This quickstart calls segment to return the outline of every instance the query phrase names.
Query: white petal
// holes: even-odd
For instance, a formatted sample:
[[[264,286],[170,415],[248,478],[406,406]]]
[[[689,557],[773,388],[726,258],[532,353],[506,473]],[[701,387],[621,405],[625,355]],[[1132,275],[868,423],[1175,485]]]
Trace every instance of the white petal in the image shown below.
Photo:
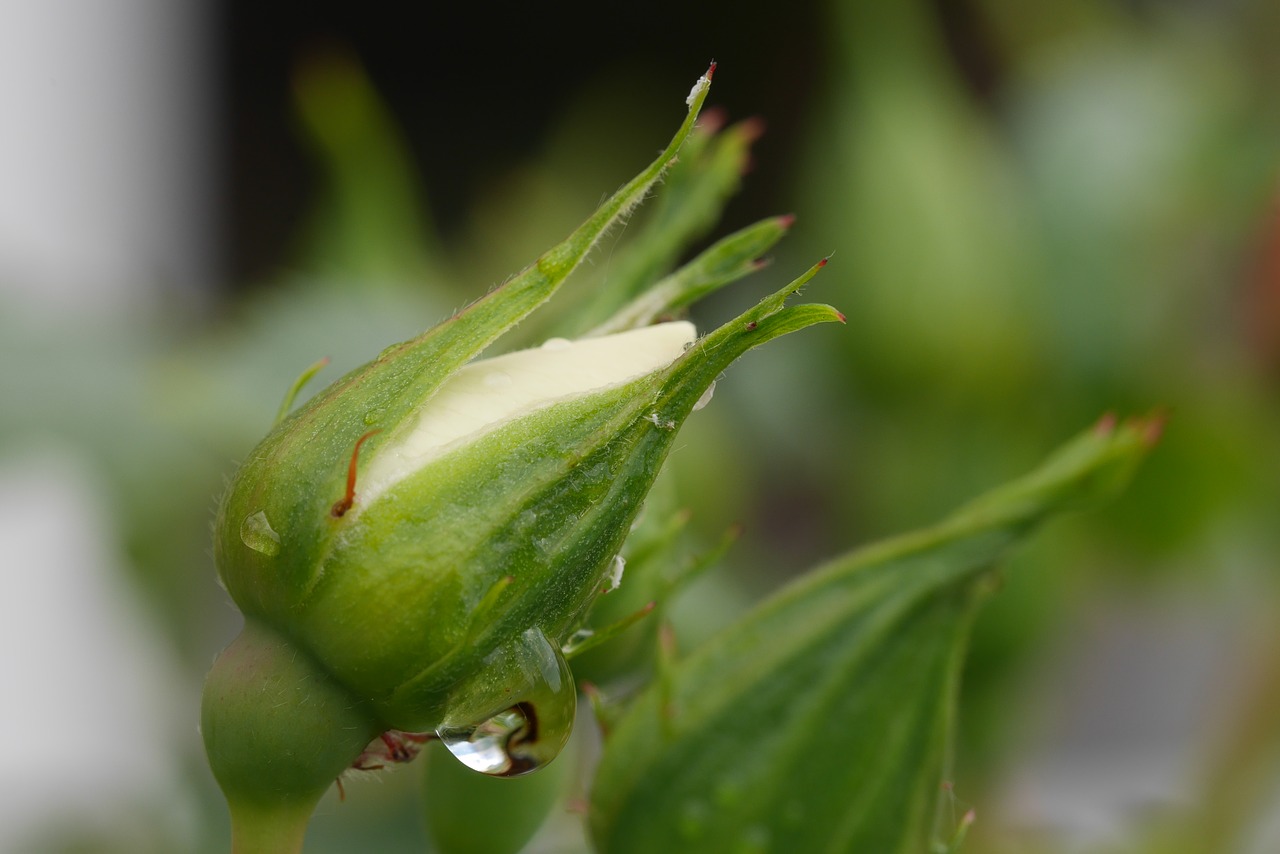
[[[359,493],[365,506],[391,485],[442,454],[509,421],[549,405],[627,382],[672,363],[697,336],[693,324],[681,321],[650,326],[613,335],[578,340],[552,339],[542,346],[471,363],[452,375],[422,409],[415,427],[397,441],[381,448],[362,474]]]

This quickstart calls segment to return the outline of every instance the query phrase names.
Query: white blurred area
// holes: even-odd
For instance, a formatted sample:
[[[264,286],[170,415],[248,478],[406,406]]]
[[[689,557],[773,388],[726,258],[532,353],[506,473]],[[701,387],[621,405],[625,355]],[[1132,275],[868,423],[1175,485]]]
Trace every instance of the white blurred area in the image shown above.
[[[3,0],[0,14],[0,312],[43,318],[51,330],[144,318],[159,301],[197,304],[216,277],[211,135],[213,90],[210,8],[203,0]],[[0,537],[6,592],[0,599],[0,668],[5,708],[0,729],[0,852],[21,851],[55,827],[117,825],[130,807],[162,805],[162,821],[182,816],[177,721],[185,721],[182,739],[189,742],[193,725],[185,681],[125,579],[110,511],[93,470],[71,446],[40,446],[35,437],[11,444],[0,464]]]
[[[0,462],[0,543],[4,544],[6,595],[0,598],[0,670],[4,675],[4,726],[0,727],[0,852],[20,852],[70,822],[83,833],[109,827],[119,839],[121,816],[161,808],[153,819],[181,824],[190,814],[176,761],[183,753],[181,720],[194,720],[187,682],[124,579],[100,491],[71,454],[52,447]],[[175,825],[168,833],[180,836],[184,831]]]
[[[215,278],[210,107],[213,94],[209,10],[205,0],[4,0],[0,10],[0,299],[21,297],[45,307],[92,316],[123,315],[142,310],[163,289],[178,289],[183,299],[195,298]]]

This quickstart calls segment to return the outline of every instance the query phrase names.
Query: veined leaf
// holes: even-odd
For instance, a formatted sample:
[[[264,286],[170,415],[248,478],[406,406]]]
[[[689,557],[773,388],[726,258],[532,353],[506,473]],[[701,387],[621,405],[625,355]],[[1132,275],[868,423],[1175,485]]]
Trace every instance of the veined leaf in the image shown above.
[[[595,781],[590,816],[592,836],[600,852],[925,852],[934,837],[951,736],[960,669],[970,622],[998,560],[1049,515],[1113,495],[1127,480],[1158,434],[1157,421],[1133,421],[1117,427],[1109,419],[1061,449],[1036,471],[971,503],[937,526],[855,551],[791,584],[679,664],[635,702],[609,738]]]

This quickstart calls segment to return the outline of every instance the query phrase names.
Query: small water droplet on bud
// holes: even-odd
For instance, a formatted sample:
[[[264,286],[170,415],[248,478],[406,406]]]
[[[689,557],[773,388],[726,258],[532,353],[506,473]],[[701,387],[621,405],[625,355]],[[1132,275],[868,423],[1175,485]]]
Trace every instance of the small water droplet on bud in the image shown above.
[[[248,516],[243,520],[240,530],[240,536],[243,543],[251,549],[270,558],[279,554],[281,543],[281,539],[279,535],[271,526],[264,511],[259,511]]]

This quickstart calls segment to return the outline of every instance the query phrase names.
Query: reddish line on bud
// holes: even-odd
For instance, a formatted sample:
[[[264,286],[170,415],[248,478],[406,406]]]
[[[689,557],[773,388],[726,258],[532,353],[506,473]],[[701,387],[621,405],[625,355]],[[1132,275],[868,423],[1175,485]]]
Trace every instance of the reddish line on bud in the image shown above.
[[[710,81],[716,69],[717,65],[716,61],[712,60],[704,76]]]
[[[372,430],[360,437],[355,444],[349,464],[346,487],[344,497],[335,503],[331,509],[331,515],[335,518],[342,518],[354,504],[359,451],[364,442],[374,435],[378,434],[382,430]]]

